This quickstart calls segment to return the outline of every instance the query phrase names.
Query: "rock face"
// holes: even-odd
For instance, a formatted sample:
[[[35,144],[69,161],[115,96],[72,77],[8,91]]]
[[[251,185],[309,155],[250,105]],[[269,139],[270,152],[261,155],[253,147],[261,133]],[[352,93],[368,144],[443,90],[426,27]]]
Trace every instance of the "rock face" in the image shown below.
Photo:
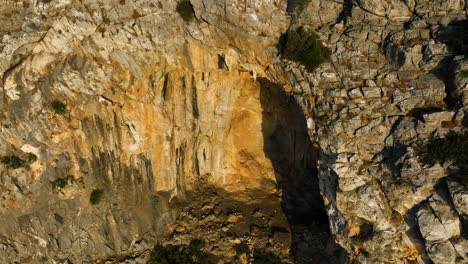
[[[191,0],[195,18],[186,22],[176,11],[177,1],[22,0],[0,2],[0,156],[21,158],[22,162],[0,164],[0,263],[145,263],[155,243],[187,244],[193,237],[209,240],[206,249],[227,263],[235,256],[233,246],[245,241],[251,248],[267,248],[288,263],[346,263],[346,258],[357,263],[464,263],[468,261],[467,226],[467,184],[465,171],[452,162],[424,164],[420,157],[431,140],[467,131],[468,62],[449,39],[466,31],[468,1],[460,0],[396,0],[352,1],[312,0],[308,1],[262,0],[233,1]],[[280,59],[277,48],[281,33],[302,26],[315,31],[332,53],[331,60],[310,72],[297,63]],[[102,190],[102,196],[95,205],[89,201],[94,190]]]
[[[466,62],[465,56],[455,56],[453,47],[443,38],[467,29],[453,21],[466,20],[466,3],[462,1],[447,2],[425,1],[345,1],[341,10],[336,6],[336,16],[314,21],[309,19],[324,13],[312,7],[327,7],[326,1],[313,1],[297,19],[296,23],[310,23],[334,51],[331,64],[325,64],[312,75],[292,68],[289,75],[301,85],[295,97],[311,111],[309,118],[314,120],[310,130],[311,138],[319,144],[319,178],[332,229],[339,243],[360,263],[405,263],[412,260],[421,263],[462,263],[466,261],[466,217],[457,208],[467,184],[459,180],[467,175],[446,168],[451,164],[435,164],[429,167],[421,162],[422,147],[434,138],[442,137],[453,132],[463,133],[466,108],[463,95],[467,88],[461,72]]]

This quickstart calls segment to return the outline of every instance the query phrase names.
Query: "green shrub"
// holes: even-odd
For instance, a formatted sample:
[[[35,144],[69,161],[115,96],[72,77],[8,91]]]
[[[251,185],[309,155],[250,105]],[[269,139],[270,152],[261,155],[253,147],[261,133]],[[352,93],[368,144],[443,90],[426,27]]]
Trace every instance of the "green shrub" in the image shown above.
[[[180,15],[183,19],[184,21],[189,22],[195,17],[195,13],[194,12],[193,7],[189,0],[182,0],[180,1],[179,1],[176,7],[176,10]]]
[[[35,154],[31,153],[30,154],[29,152],[25,154],[26,158],[26,161],[30,164],[35,162],[36,160],[37,162],[37,156]]]
[[[166,245],[168,246],[157,245],[154,249],[151,255],[150,260],[146,263],[151,264],[212,264],[216,263],[213,255],[202,251],[203,243],[201,240],[192,240],[189,246],[183,245]]]
[[[104,191],[103,189],[95,189],[91,192],[90,197],[90,203],[94,205],[98,204],[101,201]]]
[[[296,8],[297,14],[301,14],[305,9],[307,6],[311,1],[312,0],[298,0],[298,3]]]
[[[13,156],[5,156],[0,159],[0,161],[6,168],[11,169],[16,169],[22,167],[25,163],[25,161],[16,156],[12,155]]]
[[[268,252],[264,250],[256,249],[254,251],[253,261],[250,263],[255,264],[285,264],[280,258],[271,252]]]
[[[61,190],[68,186],[70,184],[74,182],[74,178],[72,175],[68,175],[65,177],[56,179],[56,180],[50,182],[53,190]]]
[[[205,245],[203,241],[199,239],[193,239],[190,243],[189,245],[189,249],[193,252],[201,251],[201,250],[204,246]]]
[[[433,165],[436,163],[443,163],[447,161],[452,161],[458,166],[462,169],[462,173],[466,175],[468,167],[468,133],[459,134],[457,133],[453,133],[443,138],[434,139],[427,147],[427,152],[423,154],[421,158],[421,162],[428,165]]]
[[[234,249],[235,249],[237,257],[238,256],[242,256],[240,255],[246,254],[248,257],[250,254],[250,250],[247,244],[243,243],[237,245],[235,245]]]
[[[468,78],[468,70],[464,70],[459,73],[462,78]]]
[[[52,101],[51,106],[52,110],[57,114],[58,114],[62,115],[66,113],[66,105],[63,103],[57,100],[53,100],[55,101]]]
[[[331,50],[323,45],[319,39],[316,33],[308,30],[303,27],[299,27],[299,28],[288,32],[281,37],[279,47],[282,57],[287,59],[298,62],[304,65],[308,71],[312,71],[324,62],[330,60]]]

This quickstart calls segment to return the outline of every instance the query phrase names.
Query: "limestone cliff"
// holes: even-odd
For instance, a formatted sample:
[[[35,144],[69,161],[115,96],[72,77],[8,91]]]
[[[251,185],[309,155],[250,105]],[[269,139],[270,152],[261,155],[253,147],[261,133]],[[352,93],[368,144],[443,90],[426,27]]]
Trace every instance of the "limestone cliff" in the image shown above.
[[[5,0],[0,2],[0,189],[0,263],[145,263],[157,243],[187,244],[194,238],[206,240],[205,250],[215,255],[222,263],[236,259],[235,246],[242,244],[271,251],[287,263],[458,263],[468,262],[467,223],[468,194],[465,168],[454,161],[426,163],[422,159],[435,139],[465,133],[467,124],[468,60],[453,36],[466,34],[467,0],[221,0],[190,0],[188,17],[178,10],[177,0]],[[301,27],[314,32],[331,52],[331,59],[312,70],[281,57],[278,46],[282,34]],[[466,145],[460,144],[460,153],[466,153]]]

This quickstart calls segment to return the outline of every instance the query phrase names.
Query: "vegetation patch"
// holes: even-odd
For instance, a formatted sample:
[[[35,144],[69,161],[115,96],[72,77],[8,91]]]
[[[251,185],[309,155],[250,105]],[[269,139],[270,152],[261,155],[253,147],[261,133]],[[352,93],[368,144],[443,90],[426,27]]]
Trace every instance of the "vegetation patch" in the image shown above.
[[[243,243],[235,245],[234,249],[235,249],[237,257],[238,256],[242,256],[240,255],[247,254],[245,255],[249,256],[251,252],[247,244],[246,243]]]
[[[434,139],[427,147],[427,150],[420,159],[422,163],[432,166],[436,163],[440,163],[442,164],[448,161],[454,162],[462,171],[463,175],[467,176],[468,162],[468,133],[453,133],[443,138]]]
[[[179,1],[176,7],[176,10],[180,15],[183,19],[184,21],[189,22],[195,17],[195,15],[193,7],[189,0],[183,0]]]
[[[253,259],[251,263],[254,264],[285,264],[278,256],[274,254],[274,253],[259,249],[255,249],[254,252]]]
[[[36,160],[37,162],[37,156],[34,154],[29,152],[25,154],[26,158],[26,161],[30,164],[35,162]]]
[[[204,245],[203,241],[199,240],[192,240],[190,245],[169,245],[165,246],[159,245],[156,246],[153,251],[150,260],[146,263],[151,264],[212,264],[216,263],[215,258],[213,255],[203,251],[202,249]]]
[[[247,256],[247,260],[249,264],[285,264],[281,259],[281,258],[276,255],[272,252],[268,251],[264,249],[255,248],[252,255],[252,253],[247,244],[243,243],[236,245],[234,248],[236,252],[236,256],[235,259],[239,260],[241,256],[245,255]],[[238,263],[238,261],[234,261],[233,263]]]
[[[96,188],[96,189],[93,190],[90,195],[90,203],[94,205],[98,204],[101,200],[103,196],[105,190]]]
[[[202,250],[205,244],[202,240],[195,239],[188,245],[168,245],[164,246],[159,243],[153,250],[150,259],[146,264],[214,264],[219,262],[213,254],[206,252]],[[236,255],[229,263],[240,263],[239,260],[241,256],[246,255],[249,264],[285,264],[277,255],[264,249],[255,249],[252,253],[247,244],[243,243],[234,246],[234,250],[236,251]]]
[[[17,169],[25,165],[25,161],[16,156],[12,155],[11,156],[7,156],[1,157],[0,162],[8,169]]]
[[[312,71],[318,67],[321,64],[329,60],[331,55],[331,50],[323,45],[316,33],[308,30],[303,27],[300,27],[294,30],[289,31],[281,37],[279,47],[282,57],[289,60],[298,62],[305,66],[307,70]]]
[[[56,179],[56,180],[50,182],[53,190],[55,191],[59,191],[65,188],[70,184],[71,184],[74,182],[74,178],[72,175],[68,175],[65,177]]]
[[[468,70],[464,70],[460,72],[459,75],[463,78],[468,78]]]
[[[298,0],[297,6],[296,9],[298,15],[299,13],[299,15],[304,11],[307,6],[311,1],[312,0]]]
[[[58,114],[62,115],[66,113],[66,105],[63,103],[57,100],[53,100],[55,101],[52,101],[51,106],[52,110],[57,114]]]

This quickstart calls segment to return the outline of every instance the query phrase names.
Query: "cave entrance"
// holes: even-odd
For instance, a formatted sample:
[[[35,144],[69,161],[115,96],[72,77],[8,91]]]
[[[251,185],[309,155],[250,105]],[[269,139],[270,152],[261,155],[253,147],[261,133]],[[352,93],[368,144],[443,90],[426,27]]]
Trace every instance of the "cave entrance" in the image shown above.
[[[297,264],[324,263],[339,263],[338,257],[340,254],[337,247],[333,242],[323,200],[320,193],[317,166],[317,150],[312,144],[307,132],[307,125],[304,113],[293,97],[286,94],[279,85],[271,82],[264,78],[258,78],[261,88],[260,99],[263,110],[262,115],[262,129],[264,140],[264,148],[265,154],[272,162],[279,187],[282,192],[282,207],[289,223],[292,237],[291,252]]]

